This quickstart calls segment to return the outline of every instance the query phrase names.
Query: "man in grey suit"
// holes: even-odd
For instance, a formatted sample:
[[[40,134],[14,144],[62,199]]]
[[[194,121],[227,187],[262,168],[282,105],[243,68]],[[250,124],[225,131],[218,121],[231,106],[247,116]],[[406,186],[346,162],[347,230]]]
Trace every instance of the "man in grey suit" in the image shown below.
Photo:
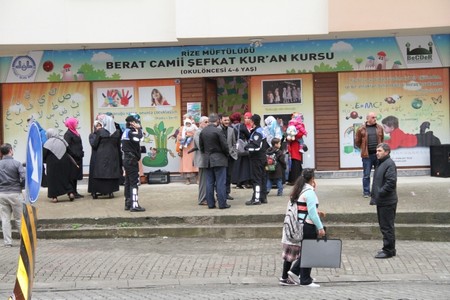
[[[213,113],[209,117],[209,124],[201,132],[199,138],[199,147],[201,152],[204,153],[207,160],[208,166],[206,169],[206,178],[207,182],[206,191],[207,202],[210,209],[216,208],[214,194],[214,188],[216,185],[217,191],[217,201],[220,209],[226,209],[231,206],[227,204],[225,183],[226,181],[226,169],[228,165],[228,161],[229,151],[226,139],[221,130],[217,127],[219,123],[218,115]]]
[[[230,118],[228,115],[222,114],[220,118],[220,124],[218,127],[222,130],[227,141],[227,144],[229,149],[228,164],[226,175],[226,191],[228,200],[233,200],[234,198],[230,196],[231,190],[231,175],[233,171],[234,162],[238,157],[236,146],[236,134],[234,128],[230,126]]]
[[[200,146],[199,145],[200,134],[203,128],[207,126],[209,122],[207,116],[202,116],[199,120],[199,129],[195,133],[193,138],[194,146],[193,150],[195,151],[194,155],[194,159],[193,164],[199,169],[198,176],[199,186],[198,201],[198,205],[207,205],[206,196],[206,169],[208,166],[207,158],[205,154],[199,151]]]

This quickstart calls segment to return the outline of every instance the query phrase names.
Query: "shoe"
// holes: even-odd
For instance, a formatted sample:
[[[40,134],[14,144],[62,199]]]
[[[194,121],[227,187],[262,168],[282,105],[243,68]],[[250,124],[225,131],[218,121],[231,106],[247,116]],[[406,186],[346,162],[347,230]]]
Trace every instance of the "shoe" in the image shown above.
[[[244,188],[249,189],[253,189],[253,185],[248,184],[244,186],[246,187]]]
[[[245,205],[260,205],[261,203],[260,201],[256,201],[250,200],[246,202],[245,201]]]
[[[380,252],[376,255],[375,256],[376,259],[384,259],[393,257],[393,255],[391,254],[389,254],[383,251]]]
[[[52,198],[51,202],[54,203],[58,203],[58,199],[55,197],[56,198]]]
[[[312,283],[306,285],[302,285],[300,286],[307,287],[316,288],[320,287],[320,285],[316,283],[312,282]]]
[[[207,202],[208,201],[204,200],[200,202],[199,205],[205,206],[206,204],[207,206]]]
[[[131,207],[131,203],[130,199],[125,199],[125,205],[124,207],[125,211],[129,211]]]
[[[76,199],[83,198],[84,198],[84,195],[78,194],[80,193],[75,193],[75,197]]]
[[[228,194],[226,199],[229,200],[234,200],[234,198],[229,195]]]
[[[74,201],[75,197],[76,196],[72,193],[69,194],[69,199],[70,201]]]
[[[298,285],[298,284],[294,282],[289,278],[285,279],[281,278],[279,280],[279,285],[286,286],[294,286]]]
[[[110,193],[109,196],[110,199],[114,198],[114,194],[112,193]]]
[[[371,196],[368,194],[364,194],[363,197],[365,198],[369,198]]]
[[[396,250],[394,249],[392,253],[392,256],[396,256]],[[376,254],[379,254],[385,251],[381,250]]]
[[[267,204],[269,202],[267,201],[269,200],[265,199],[260,201],[262,205],[263,204]]]
[[[144,212],[146,209],[142,207],[138,206],[136,207],[134,207],[130,208],[130,212]]]
[[[292,272],[293,271],[288,271],[288,278],[296,284],[298,285],[300,284],[300,280],[299,276]]]
[[[283,193],[277,193],[277,196],[283,196]]]
[[[190,180],[188,178],[185,183],[186,185],[190,185]]]
[[[221,207],[218,208],[220,209],[227,209],[231,207],[231,205],[227,204],[225,206]]]
[[[236,187],[234,188],[239,189],[245,189],[245,187],[241,185],[236,185]]]

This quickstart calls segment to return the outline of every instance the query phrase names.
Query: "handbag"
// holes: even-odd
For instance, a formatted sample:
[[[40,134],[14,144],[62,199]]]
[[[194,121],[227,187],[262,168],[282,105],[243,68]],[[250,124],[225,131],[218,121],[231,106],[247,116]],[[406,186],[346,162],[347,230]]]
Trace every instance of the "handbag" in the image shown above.
[[[301,268],[340,268],[341,263],[342,241],[339,239],[329,239],[325,236],[320,239],[303,239],[301,246]]]
[[[245,147],[248,143],[245,141],[241,139],[238,139],[236,143],[237,152],[238,156],[248,156],[249,154],[247,150],[245,150]]]
[[[246,149],[245,151],[245,146],[247,146],[248,142],[244,140],[239,138],[236,143],[236,147],[238,156],[248,156],[249,154],[249,153]],[[241,124],[239,124],[238,129],[238,135],[239,133]]]

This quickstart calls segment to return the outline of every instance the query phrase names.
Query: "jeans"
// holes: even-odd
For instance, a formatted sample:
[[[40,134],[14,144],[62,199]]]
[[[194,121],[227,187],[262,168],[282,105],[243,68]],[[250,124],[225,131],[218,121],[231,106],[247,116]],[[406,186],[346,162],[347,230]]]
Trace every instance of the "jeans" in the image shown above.
[[[369,158],[362,158],[363,168],[363,177],[362,181],[363,185],[363,194],[366,195],[370,195],[370,176],[372,168],[373,167],[375,168],[377,161],[377,159],[376,154],[369,154]]]
[[[277,190],[277,195],[281,196],[283,193],[283,187],[282,178],[271,179],[267,178],[267,193],[269,193],[272,187],[273,183],[275,183],[277,187],[278,191]]]
[[[227,205],[226,182],[226,171],[227,167],[214,167],[206,168],[206,197],[209,209],[215,207],[214,188],[215,186],[217,190],[218,203],[220,209]]]

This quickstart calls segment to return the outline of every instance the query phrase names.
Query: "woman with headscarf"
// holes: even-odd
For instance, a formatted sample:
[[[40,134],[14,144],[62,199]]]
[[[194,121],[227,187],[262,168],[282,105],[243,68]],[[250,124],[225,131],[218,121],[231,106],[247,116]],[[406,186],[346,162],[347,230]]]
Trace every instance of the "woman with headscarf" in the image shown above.
[[[59,137],[59,133],[57,129],[51,128],[46,131],[47,140],[44,144],[43,148],[43,160],[46,165],[48,192],[48,197],[51,198],[54,203],[58,202],[58,196],[68,194],[71,202],[75,199],[75,190],[73,184],[73,178],[76,178],[77,170],[79,167],[71,155],[71,152],[66,141]]]
[[[95,139],[92,144],[92,149],[96,152],[95,157],[95,161],[92,172],[89,175],[91,187],[89,191],[94,199],[98,199],[98,195],[109,195],[110,199],[114,197],[113,192],[119,191],[119,180],[121,175],[120,154],[120,141],[121,137],[120,132],[116,129],[113,118],[107,115],[103,115],[99,121],[103,125],[97,130]]]
[[[93,145],[97,135],[97,130],[103,127],[102,122],[101,123],[98,119],[94,121],[93,126],[93,132],[89,134],[89,135],[88,139],[92,149],[91,150],[91,154],[89,166],[89,171],[88,188],[87,192],[93,195],[92,190],[93,192],[93,180],[92,175],[94,171],[94,169],[96,158],[96,150],[93,149]]]
[[[234,164],[233,171],[231,178],[231,182],[237,186],[235,187],[240,189],[247,188],[252,188],[251,181],[250,167],[250,163],[248,155],[240,155]],[[230,116],[230,119],[233,124],[232,126],[236,129],[237,135],[237,139],[241,139],[245,141],[249,140],[252,127],[251,119],[252,115],[249,111],[244,114],[244,123],[240,123],[241,117],[235,113]]]
[[[73,180],[73,184],[75,191],[75,198],[80,198],[85,197],[77,192],[77,181],[83,179],[83,160],[84,154],[81,137],[77,130],[78,124],[78,119],[74,118],[75,117],[71,117],[65,120],[65,125],[68,129],[64,135],[64,139],[68,144],[68,148],[69,148],[76,163],[79,166],[77,176]]]

